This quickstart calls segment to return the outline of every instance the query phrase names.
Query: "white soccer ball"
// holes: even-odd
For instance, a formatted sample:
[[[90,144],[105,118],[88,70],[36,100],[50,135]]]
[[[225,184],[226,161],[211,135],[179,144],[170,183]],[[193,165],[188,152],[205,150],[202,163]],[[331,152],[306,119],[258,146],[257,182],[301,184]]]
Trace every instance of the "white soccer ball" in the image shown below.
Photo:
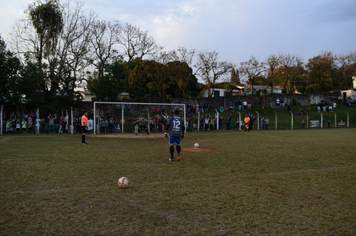
[[[124,177],[121,177],[118,181],[118,186],[121,188],[125,188],[129,186],[129,182],[128,178]]]
[[[194,146],[195,148],[199,148],[199,144],[197,143],[195,143]]]

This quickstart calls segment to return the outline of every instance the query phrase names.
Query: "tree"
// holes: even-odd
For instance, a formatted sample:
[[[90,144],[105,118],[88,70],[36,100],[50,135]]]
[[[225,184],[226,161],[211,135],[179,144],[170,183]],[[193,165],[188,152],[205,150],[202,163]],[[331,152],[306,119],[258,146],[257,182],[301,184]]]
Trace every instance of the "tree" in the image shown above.
[[[236,86],[240,84],[240,75],[238,69],[232,68],[231,67],[231,72],[230,77],[226,77],[224,81],[218,86],[221,88],[225,89],[226,93],[227,96],[231,96],[234,89],[236,89]]]
[[[93,52],[90,45],[90,39],[92,38],[91,29],[94,23],[96,17],[94,13],[90,12],[85,12],[82,5],[79,2],[74,4],[68,1],[68,3],[63,6],[63,29],[55,50],[55,54],[49,58],[49,65],[54,67],[49,70],[55,71],[58,87],[57,91],[52,93],[52,96],[57,106],[61,107],[78,105],[80,101],[78,92],[74,89],[81,83],[85,73],[85,69],[89,66],[93,64]],[[55,108],[56,106],[51,106]]]
[[[308,76],[309,78],[309,82],[315,84],[317,89],[316,92],[320,93],[327,92],[333,90],[335,84],[338,88],[334,81],[334,71],[335,67],[334,58],[333,54],[331,52],[327,52],[309,59],[308,64],[306,65],[309,72]]]
[[[63,27],[63,22],[62,11],[60,8],[59,2],[56,0],[50,0],[45,3],[43,3],[39,0],[28,7],[28,13],[29,21],[35,29],[39,40],[37,56],[38,63],[41,69],[42,65],[42,61],[43,57],[48,57],[54,50],[57,44],[59,36],[62,31]]]
[[[303,60],[300,56],[296,55],[286,54],[280,53],[279,56],[279,65],[281,65],[276,68],[280,69],[278,71],[283,78],[284,83],[283,81],[284,92],[288,94],[293,92],[291,90],[292,85],[295,89],[296,87],[296,83],[300,83],[301,82],[305,83],[306,82],[301,80],[305,77],[305,71],[303,67]]]
[[[162,49],[156,42],[153,38],[149,36],[147,32],[140,31],[140,28],[134,25],[127,23],[122,28],[118,37],[117,42],[123,47],[123,51],[122,56],[126,59],[127,63],[126,65],[127,67],[128,74],[127,74],[128,90],[132,93],[138,80],[142,64],[144,57],[154,55]],[[136,60],[135,67],[131,68],[132,63]]]
[[[279,53],[279,61],[283,71],[284,77],[284,82],[283,84],[285,93],[289,94],[290,92],[290,68],[294,66],[295,66],[295,61],[296,57],[295,55]]]
[[[43,80],[41,80],[40,72],[37,64],[27,63],[25,67],[21,63],[19,58],[16,57],[13,53],[6,49],[6,45],[0,36],[0,103],[2,104],[6,103],[15,104],[19,113],[22,104],[30,103],[34,103],[38,102],[41,98],[42,93],[41,88]],[[30,61],[29,56],[30,55],[26,55],[26,61]]]
[[[122,28],[120,23],[116,21],[112,22],[101,21],[97,20],[93,25],[91,31],[92,35],[91,44],[93,46],[96,60],[94,61],[95,65],[98,70],[98,75],[100,79],[104,73],[104,68],[107,63],[111,63],[111,60],[117,59],[118,54],[118,50],[114,46],[117,42],[121,29]]]
[[[198,88],[197,80],[195,76],[193,74],[192,70],[186,62],[175,61],[167,63],[167,68],[168,72],[167,73],[168,77],[171,81],[171,83],[176,85],[180,91],[175,93],[176,96],[186,98],[194,96],[194,95]]]
[[[260,63],[254,56],[251,56],[250,60],[245,62],[241,62],[239,72],[240,70],[241,75],[247,77],[248,81],[247,82],[251,87],[251,96],[253,93],[253,85],[255,84],[255,80],[266,70],[263,62]]]
[[[349,54],[336,56],[335,60],[339,65],[339,70],[342,76],[339,79],[340,90],[341,89],[349,89],[352,85],[352,76],[356,76],[356,52],[350,52]]]
[[[266,63],[268,67],[268,77],[270,77],[272,82],[271,85],[271,94],[273,94],[275,85],[275,79],[274,74],[275,76],[275,70],[279,65],[279,58],[274,53],[267,58],[267,62]]]
[[[59,89],[58,75],[53,68],[58,65],[58,61],[54,60],[51,60],[51,56],[54,56],[57,43],[63,28],[63,21],[62,10],[58,1],[56,0],[50,0],[44,3],[39,0],[36,2],[28,6],[28,21],[34,28],[36,32],[36,38],[39,40],[33,40],[36,42],[34,50],[42,77],[45,83],[43,83],[44,99],[50,103],[56,95],[56,91]],[[43,59],[48,61],[47,65],[44,65]]]
[[[85,69],[93,63],[93,58],[89,40],[92,36],[90,30],[96,16],[91,12],[88,13],[84,11],[82,5],[78,3],[74,5],[69,1],[63,6],[59,4],[59,1],[48,1],[44,3],[38,1],[28,7],[26,20],[21,20],[16,23],[12,36],[13,41],[12,45],[20,59],[24,60],[24,54],[31,54],[29,58],[33,64],[37,64],[40,71],[40,76],[43,81],[42,85],[43,99],[48,110],[58,109],[59,99],[67,106],[71,105],[76,103],[77,92],[75,92],[75,88],[81,83],[81,79],[85,74]],[[62,95],[66,96],[63,101]]]
[[[213,91],[210,89],[214,89],[216,83],[218,79],[219,79],[230,71],[234,66],[232,63],[225,61],[218,62],[218,53],[214,51],[215,52],[201,52],[197,54],[197,56],[196,73],[204,80],[206,84],[206,88],[208,91],[208,97],[212,97]]]
[[[57,51],[57,54],[60,59],[62,65],[67,65],[69,69],[72,76],[78,80],[75,82],[80,82],[79,78],[84,74],[85,69],[89,66],[93,64],[94,53],[90,46],[92,35],[92,31],[91,31],[94,26],[96,15],[92,12],[85,12],[82,5],[79,3],[77,3],[73,6],[69,1],[64,7],[64,22],[63,31],[59,40]]]
[[[186,63],[189,66],[191,66],[195,55],[196,54],[196,50],[194,49],[189,50],[183,47],[179,47],[177,50],[173,50],[169,52],[169,55],[170,61],[177,61]]]
[[[120,93],[124,91],[126,75],[127,71],[122,61],[115,61],[110,64],[105,64],[103,74],[103,76],[97,79],[96,84],[91,87],[93,92],[96,94],[96,100],[103,101],[118,101],[118,97]]]
[[[168,69],[168,76],[172,82],[172,83],[177,85],[181,92],[176,92],[176,95],[181,94],[179,97],[191,97],[197,95],[198,86],[197,82],[197,78],[196,78],[190,65],[192,64],[195,54],[195,50],[189,50],[183,47],[179,47],[177,50],[173,50],[169,52],[169,57],[170,61],[167,65]]]
[[[296,56],[296,62],[295,66],[291,68],[291,77],[290,86],[292,86],[294,90],[295,91],[299,90],[304,87],[305,87],[304,84],[307,84],[308,80],[307,72],[305,69],[304,63],[302,58],[298,56]]]
[[[7,102],[19,104],[22,97],[21,91],[20,93],[21,85],[20,70],[23,69],[19,59],[11,52],[6,49],[6,45],[4,40],[0,37],[0,100],[2,105]]]
[[[22,96],[26,99],[26,103],[29,104],[36,104],[41,101],[43,100],[43,93],[42,89],[44,81],[41,78],[41,70],[40,72],[38,63],[34,63],[35,59],[34,61],[31,57],[31,54],[26,54],[25,57],[25,62],[23,67],[20,73],[21,77],[21,81],[20,82],[21,86],[21,90]],[[27,85],[25,86],[22,85]]]
[[[158,62],[154,60],[145,60],[143,61],[142,62],[142,67],[140,75],[141,79],[143,79],[146,81],[146,85],[149,90],[152,90],[156,92],[150,94],[152,94],[152,96],[162,99],[160,98],[165,98],[166,94],[165,95],[166,90],[169,86],[169,82],[167,74],[167,66]],[[153,95],[156,94],[156,96]]]
[[[235,85],[237,85],[241,83],[240,78],[240,74],[238,69],[232,68],[231,71],[230,83],[230,84]]]

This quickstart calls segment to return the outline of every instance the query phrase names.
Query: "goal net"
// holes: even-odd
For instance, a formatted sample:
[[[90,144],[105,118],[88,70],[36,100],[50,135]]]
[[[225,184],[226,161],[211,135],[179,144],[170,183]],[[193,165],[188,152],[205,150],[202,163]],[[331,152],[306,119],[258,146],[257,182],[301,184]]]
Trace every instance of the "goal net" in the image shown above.
[[[128,134],[137,134],[164,133],[164,128],[168,120],[173,114],[174,110],[178,109],[180,112],[180,116],[186,121],[186,104],[170,103],[146,103],[124,102],[94,102],[94,120],[89,122],[89,132],[91,128],[93,134],[109,134],[114,135],[127,133]]]

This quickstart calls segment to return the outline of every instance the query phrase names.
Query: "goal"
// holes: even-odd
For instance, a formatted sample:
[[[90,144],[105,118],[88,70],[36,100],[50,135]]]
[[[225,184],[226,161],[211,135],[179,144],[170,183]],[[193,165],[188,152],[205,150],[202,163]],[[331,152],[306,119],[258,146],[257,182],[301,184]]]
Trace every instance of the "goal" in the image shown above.
[[[101,133],[119,134],[126,133],[135,133],[135,124],[137,120],[143,117],[148,122],[146,122],[148,133],[157,132],[164,132],[164,127],[159,119],[167,119],[167,117],[173,116],[174,110],[178,109],[183,114],[183,118],[186,122],[186,105],[177,103],[149,103],[127,102],[94,102],[94,110],[93,131],[94,135]],[[185,125],[185,129],[187,129],[187,125]]]

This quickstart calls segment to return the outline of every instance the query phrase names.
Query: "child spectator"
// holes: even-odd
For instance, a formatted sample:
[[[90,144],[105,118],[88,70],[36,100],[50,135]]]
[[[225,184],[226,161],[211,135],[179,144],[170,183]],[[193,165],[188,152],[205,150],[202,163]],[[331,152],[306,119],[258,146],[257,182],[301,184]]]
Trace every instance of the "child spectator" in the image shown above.
[[[269,130],[268,129],[269,120],[267,116],[264,120],[264,124],[265,130]]]
[[[21,130],[21,123],[18,118],[16,121],[16,133],[19,134],[20,134]]]
[[[263,116],[260,120],[260,130],[263,130],[264,126],[264,118]]]
[[[57,118],[57,116],[58,115],[54,114],[54,118],[51,113],[48,117],[49,121],[49,132],[50,134],[52,130],[54,135],[55,132],[54,123],[54,122]]]
[[[27,127],[27,123],[25,119],[23,119],[22,124],[22,134],[26,134]]]

